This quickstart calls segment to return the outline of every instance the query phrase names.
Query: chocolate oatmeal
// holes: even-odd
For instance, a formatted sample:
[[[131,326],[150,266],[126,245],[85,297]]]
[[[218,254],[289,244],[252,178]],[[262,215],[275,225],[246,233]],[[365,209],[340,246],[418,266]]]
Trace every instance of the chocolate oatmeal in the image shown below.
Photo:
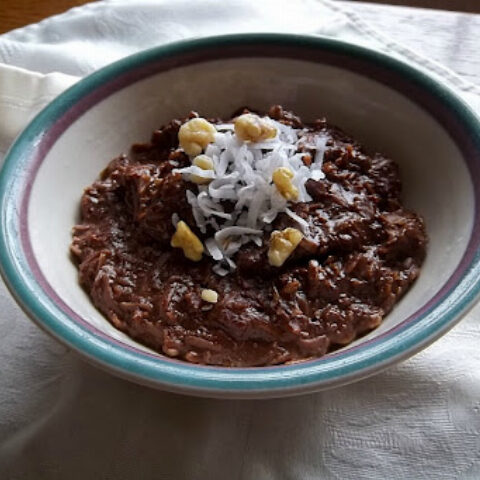
[[[173,121],[153,132],[150,143],[133,145],[129,154],[113,159],[81,198],[81,222],[74,227],[71,251],[79,269],[80,282],[98,308],[113,325],[131,337],[165,355],[194,363],[235,367],[273,365],[319,357],[377,327],[419,275],[427,243],[423,219],[402,206],[398,164],[379,153],[370,156],[358,142],[323,119],[306,125],[294,114],[274,105],[265,116],[242,109],[227,120],[201,118],[193,111],[187,119]]]

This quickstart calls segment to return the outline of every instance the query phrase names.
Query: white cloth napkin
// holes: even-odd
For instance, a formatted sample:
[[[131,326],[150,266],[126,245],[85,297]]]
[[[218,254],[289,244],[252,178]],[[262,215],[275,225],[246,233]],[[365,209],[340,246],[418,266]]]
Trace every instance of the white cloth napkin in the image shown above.
[[[480,478],[480,327],[477,319],[480,307],[476,307],[458,326],[436,343],[413,358],[374,377],[352,385],[312,395],[287,399],[263,401],[224,401],[193,398],[156,391],[120,380],[89,366],[36,328],[13,302],[2,283],[0,293],[0,478],[5,479],[269,479],[424,479]],[[44,21],[0,36],[0,91],[0,158],[25,123],[45,104],[81,76],[136,50],[187,37],[242,31],[279,31],[329,35],[377,48],[416,64],[453,87],[480,112],[480,90],[445,68],[419,56],[374,31],[357,16],[339,9],[336,3],[318,0],[280,1],[233,0],[228,2],[183,0],[141,1],[118,0],[90,4]]]

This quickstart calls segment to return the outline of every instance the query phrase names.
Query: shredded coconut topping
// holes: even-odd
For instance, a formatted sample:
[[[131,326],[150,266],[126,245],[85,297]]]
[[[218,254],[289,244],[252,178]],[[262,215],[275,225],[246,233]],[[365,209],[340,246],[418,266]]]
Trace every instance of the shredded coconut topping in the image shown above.
[[[234,123],[215,124],[216,131],[214,141],[205,148],[204,154],[211,158],[214,168],[206,170],[194,165],[176,170],[184,175],[188,181],[193,176],[197,179],[198,195],[187,189],[187,200],[191,207],[196,224],[202,233],[206,233],[209,226],[216,233],[205,241],[206,252],[217,262],[213,270],[220,275],[225,275],[236,267],[232,259],[241,246],[251,241],[261,247],[263,232],[272,230],[271,225],[279,213],[284,212],[297,222],[301,230],[308,226],[307,222],[288,208],[289,201],[281,195],[271,178],[277,168],[288,168],[293,174],[291,184],[299,191],[295,202],[307,202],[312,200],[306,191],[305,184],[308,179],[320,180],[325,177],[322,167],[327,138],[321,135],[316,135],[314,144],[307,147],[315,152],[313,162],[308,166],[302,160],[306,153],[298,151],[306,130],[292,128],[269,118],[264,117],[277,131],[275,138],[255,142],[241,141],[234,132]],[[206,180],[204,184],[198,182],[198,178]],[[178,216],[171,220],[176,224]]]

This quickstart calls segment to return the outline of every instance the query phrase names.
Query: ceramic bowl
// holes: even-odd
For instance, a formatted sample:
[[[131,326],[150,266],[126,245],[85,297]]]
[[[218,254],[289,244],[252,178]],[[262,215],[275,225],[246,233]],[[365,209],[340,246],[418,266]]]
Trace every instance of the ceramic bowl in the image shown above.
[[[334,40],[288,35],[260,34],[228,36],[181,42],[141,52],[105,67],[76,84],[46,107],[19,137],[8,153],[0,178],[1,206],[0,256],[2,275],[21,308],[40,326],[94,364],[130,380],[166,390],[213,397],[259,398],[291,395],[323,389],[362,379],[418,352],[451,328],[478,298],[480,286],[479,275],[480,128],[478,120],[452,91],[415,69],[383,54]],[[164,357],[138,344],[112,326],[94,307],[78,282],[77,271],[68,254],[72,227],[78,219],[79,201],[83,188],[91,183],[110,159],[127,150],[132,143],[149,139],[151,130],[194,109],[206,116],[227,116],[240,106],[247,105],[262,110],[277,102],[310,120],[324,115],[370,148],[385,153],[400,163],[405,203],[425,217],[430,243],[420,278],[378,328],[345,348],[316,360],[290,365],[259,368],[222,368],[193,365]]]

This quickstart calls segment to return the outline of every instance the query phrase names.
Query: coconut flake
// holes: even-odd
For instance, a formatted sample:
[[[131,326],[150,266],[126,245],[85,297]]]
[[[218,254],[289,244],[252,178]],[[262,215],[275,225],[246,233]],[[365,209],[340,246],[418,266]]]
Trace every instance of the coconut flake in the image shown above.
[[[194,165],[180,169],[175,169],[174,168],[173,173],[177,173],[188,174],[187,179],[190,179],[191,175],[193,175],[197,176],[201,178],[210,179],[214,179],[216,175],[214,170],[204,169]]]
[[[173,213],[171,218],[173,226],[176,228],[178,223],[180,219],[178,214],[177,213]]]
[[[216,124],[215,127],[218,131],[230,130],[234,130],[234,124],[232,123],[225,123],[221,124]]]
[[[235,226],[230,226],[232,227],[227,227],[223,229],[216,232],[214,238],[218,245],[223,245],[227,238],[234,236],[249,235],[255,235],[259,236],[262,235],[262,231],[260,230],[245,227]]]
[[[213,238],[210,238],[205,241],[205,245],[212,258],[217,261],[222,260],[224,255]]]
[[[308,222],[304,219],[298,215],[288,208],[286,208],[284,212],[298,223],[304,228],[307,228],[308,226]]]
[[[322,169],[324,155],[326,150],[327,138],[325,135],[319,135],[315,137],[315,147],[316,151],[313,162],[311,167],[312,175],[312,179],[317,181],[326,177]]]
[[[212,269],[214,272],[215,273],[220,276],[225,276],[229,274],[230,272],[230,270],[224,268],[219,264],[215,264]]]

